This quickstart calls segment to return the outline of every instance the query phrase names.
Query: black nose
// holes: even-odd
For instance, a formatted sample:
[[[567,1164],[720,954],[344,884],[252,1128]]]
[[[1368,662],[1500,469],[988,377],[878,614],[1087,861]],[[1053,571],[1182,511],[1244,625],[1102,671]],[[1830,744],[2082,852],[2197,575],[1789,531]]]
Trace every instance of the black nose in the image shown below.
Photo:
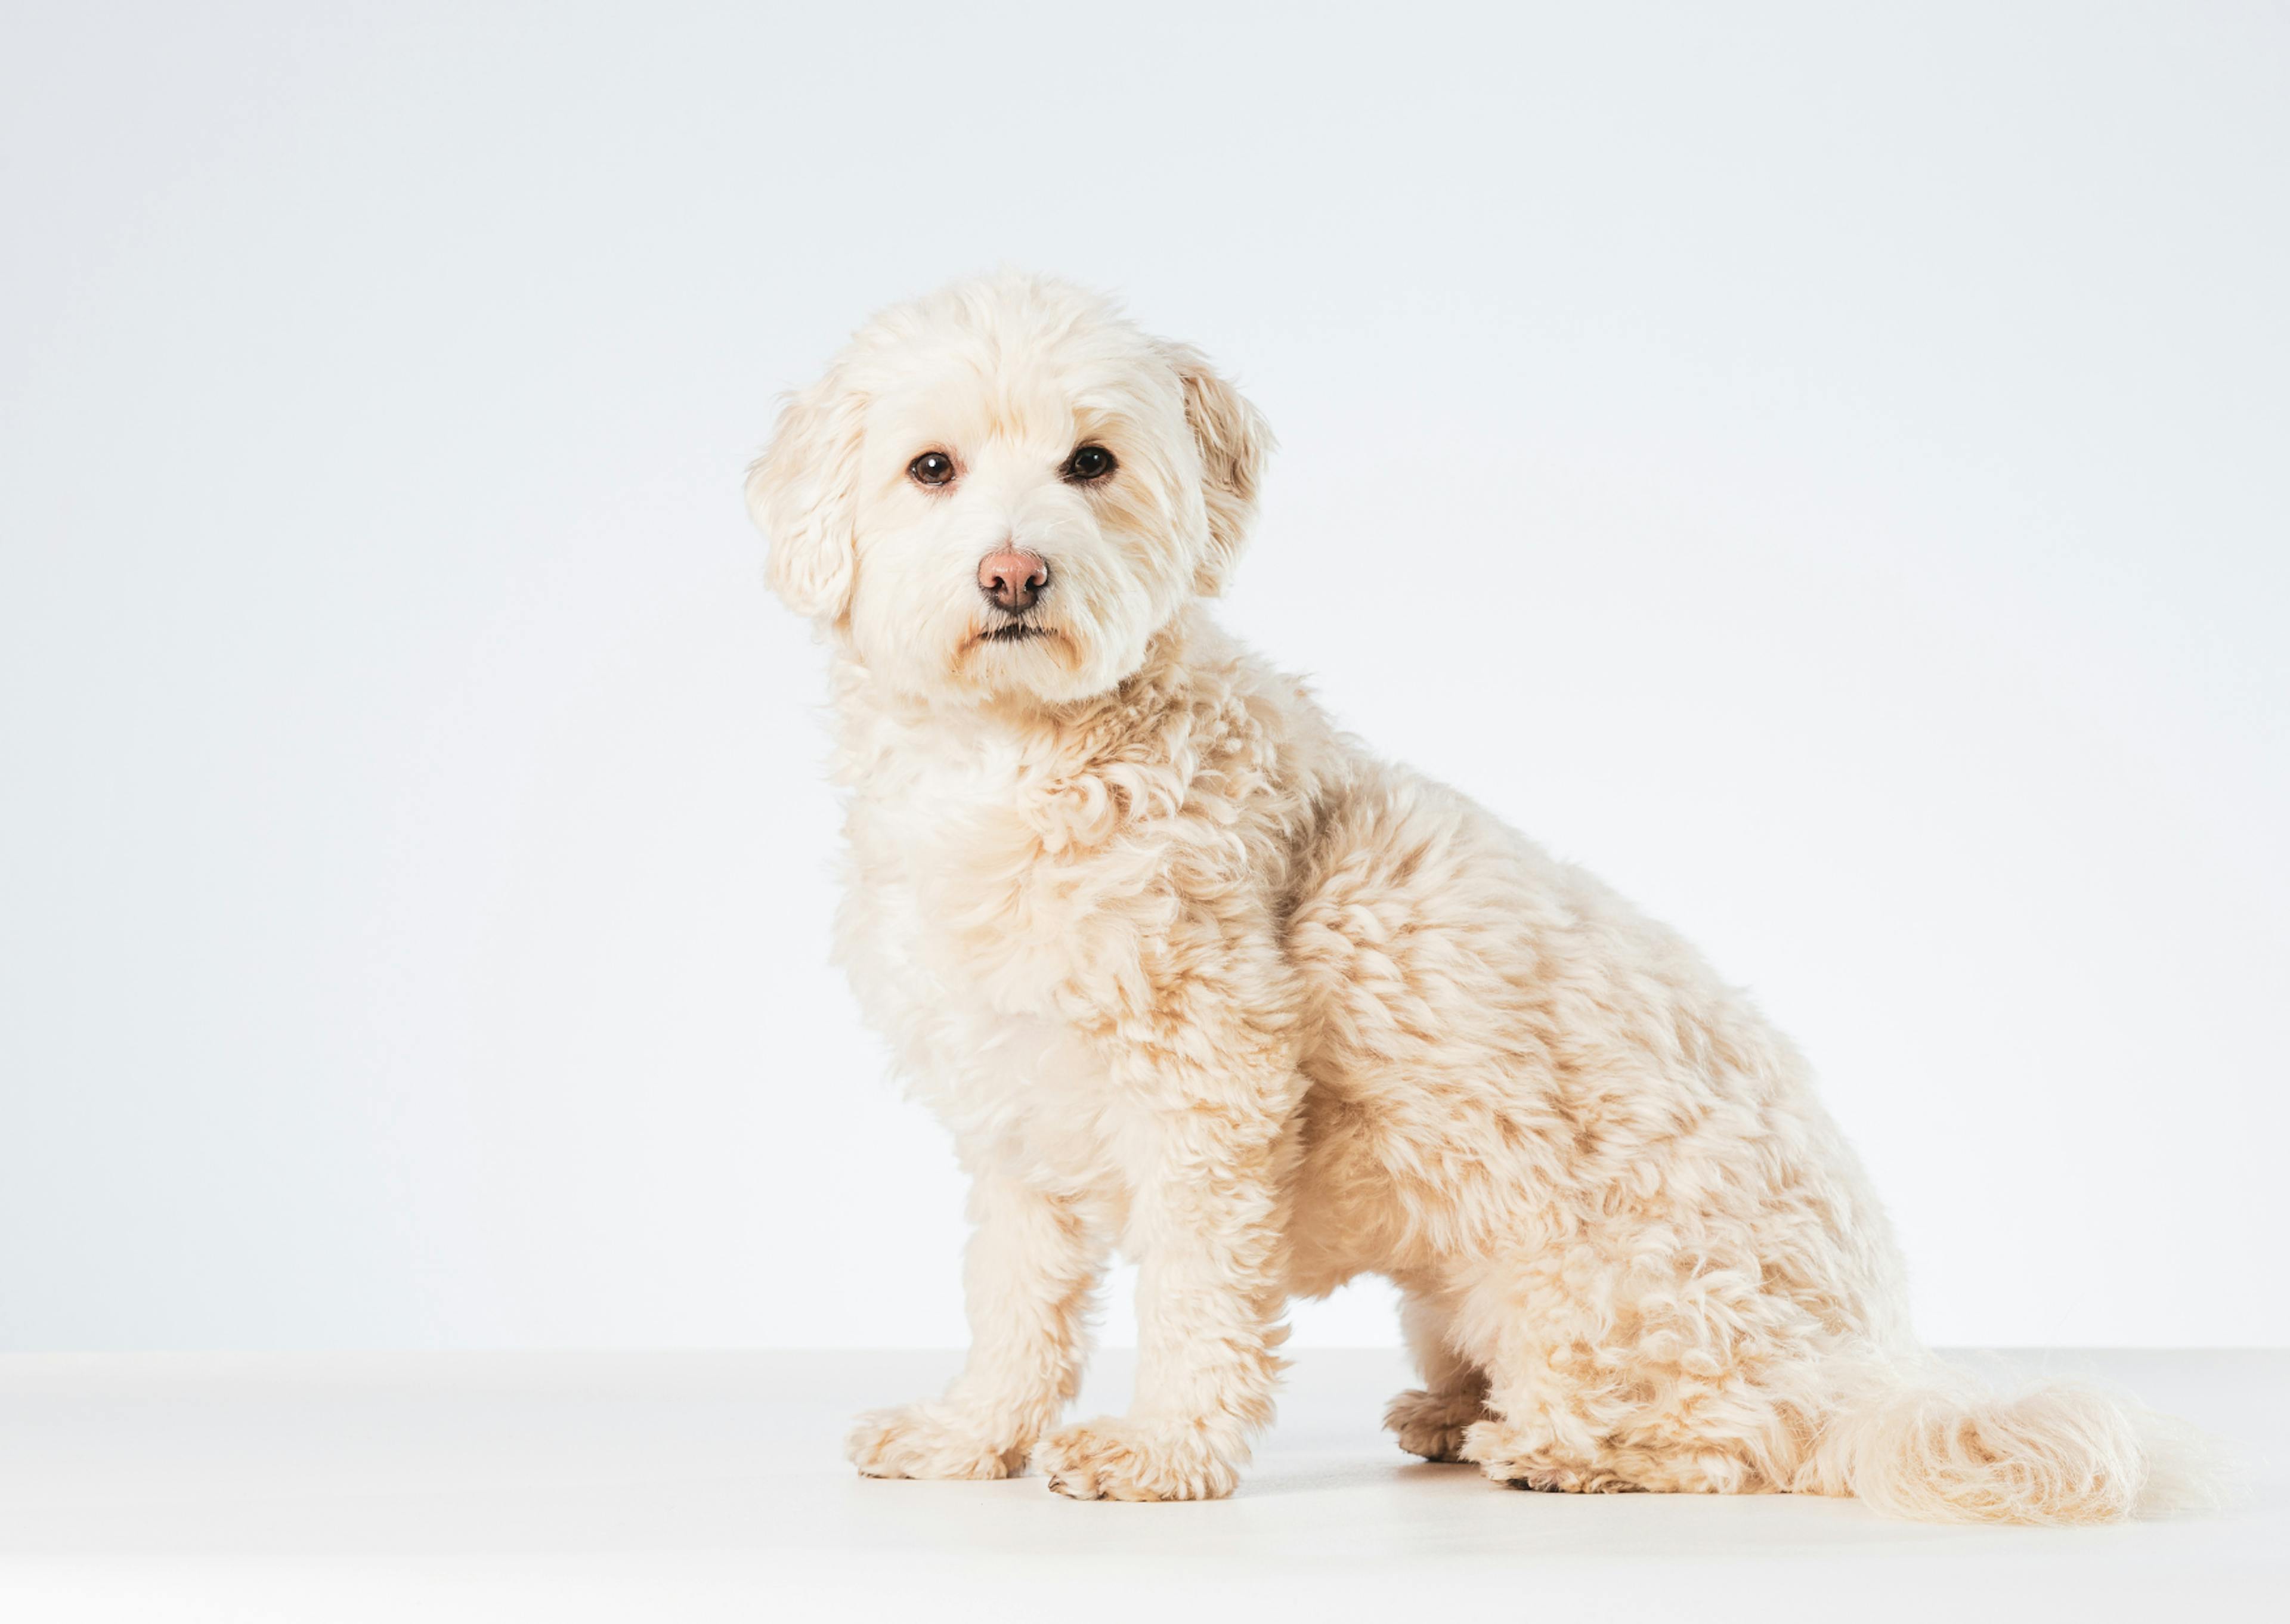
[[[1050,570],[1045,560],[1032,552],[1006,548],[991,553],[981,560],[976,575],[980,589],[994,604],[1013,613],[1029,608],[1050,582]]]

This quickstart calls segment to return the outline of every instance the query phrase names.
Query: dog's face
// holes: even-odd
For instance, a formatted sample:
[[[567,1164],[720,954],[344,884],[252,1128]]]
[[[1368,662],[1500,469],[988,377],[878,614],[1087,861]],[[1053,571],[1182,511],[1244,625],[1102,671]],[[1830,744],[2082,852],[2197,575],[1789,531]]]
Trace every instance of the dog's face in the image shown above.
[[[1270,437],[1260,416],[1190,349],[1148,338],[1099,299],[1060,284],[1007,276],[957,285],[879,316],[857,335],[822,380],[791,400],[748,481],[751,511],[771,540],[770,579],[781,597],[847,642],[873,677],[913,698],[1025,698],[1053,703],[1105,692],[1138,668],[1150,639],[1189,596],[1220,590],[1244,540]]]

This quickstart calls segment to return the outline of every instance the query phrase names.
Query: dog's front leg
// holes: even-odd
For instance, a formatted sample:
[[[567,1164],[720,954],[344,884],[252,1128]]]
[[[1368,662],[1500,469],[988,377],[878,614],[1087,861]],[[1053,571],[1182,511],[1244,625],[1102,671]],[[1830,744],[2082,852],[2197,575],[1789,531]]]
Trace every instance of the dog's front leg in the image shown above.
[[[1037,1440],[1054,1423],[1077,1387],[1085,1308],[1101,1268],[1103,1249],[1069,1204],[989,1169],[973,1178],[969,1204],[974,1228],[965,1255],[965,1288],[973,1342],[964,1369],[940,1399],[861,1416],[845,1445],[848,1457],[869,1476],[921,1478],[1001,1478],[1021,1471]]]
[[[1218,1498],[1231,1492],[1253,1435],[1269,1420],[1285,1328],[1277,1322],[1285,1300],[1281,1266],[1287,1132],[1284,1112],[1269,1098],[1220,1101],[1198,1098],[1155,1113],[1149,1163],[1134,1192],[1127,1236],[1141,1264],[1137,1301],[1141,1354],[1131,1413],[1070,1427],[1044,1441],[1035,1457],[1055,1491],[1073,1498],[1157,1500]]]

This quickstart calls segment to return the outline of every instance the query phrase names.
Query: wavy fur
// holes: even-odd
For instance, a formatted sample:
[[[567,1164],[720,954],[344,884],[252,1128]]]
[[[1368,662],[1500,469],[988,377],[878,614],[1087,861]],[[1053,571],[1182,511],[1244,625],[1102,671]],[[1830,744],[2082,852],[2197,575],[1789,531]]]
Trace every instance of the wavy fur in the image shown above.
[[[1006,276],[958,286],[879,316],[788,413],[750,483],[782,596],[818,621],[831,647],[850,881],[837,939],[854,988],[916,1091],[947,1123],[974,1184],[966,1277],[974,1343],[964,1372],[941,1398],[863,1419],[850,1444],[861,1469],[881,1476],[995,1477],[1035,1466],[1071,1495],[1165,1500],[1227,1493],[1272,1410],[1284,1303],[1373,1272],[1397,1281],[1424,1386],[1395,1398],[1387,1419],[1405,1448],[1548,1490],[1853,1493],[1894,1516],[2044,1523],[2103,1521],[2132,1511],[2156,1476],[2151,1428],[2117,1402],[2063,1387],[1998,1398],[1936,1364],[1909,1336],[1902,1270],[1882,1212],[1792,1046],[1675,934],[1453,790],[1384,761],[1333,729],[1305,688],[1232,643],[1203,606],[1239,556],[1271,438],[1253,409],[1194,351],[1147,338],[1099,299],[1054,283]],[[1061,1426],[1084,1352],[1084,1310],[1109,1252],[1141,1260],[1140,1387],[1128,1415]],[[1051,582],[1018,636],[975,588],[979,559],[1014,544],[1047,560]],[[1082,484],[1060,473],[1083,443],[1117,460],[1112,477]],[[956,477],[925,489],[906,470],[925,451],[950,458]]]

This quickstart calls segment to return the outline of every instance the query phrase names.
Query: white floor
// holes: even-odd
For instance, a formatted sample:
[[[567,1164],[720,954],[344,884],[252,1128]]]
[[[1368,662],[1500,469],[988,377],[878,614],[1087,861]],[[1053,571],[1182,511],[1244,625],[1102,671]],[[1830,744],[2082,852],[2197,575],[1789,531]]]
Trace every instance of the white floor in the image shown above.
[[[2102,1374],[2234,1440],[2249,1480],[2240,1508],[2201,1519],[2081,1531],[1931,1528],[1883,1522],[1851,1502],[1790,1498],[1566,1497],[1501,1491],[1466,1468],[1412,1463],[1377,1430],[1381,1401],[1404,1380],[1397,1354],[1302,1350],[1276,1429],[1234,1500],[1168,1507],[1066,1502],[1033,1478],[986,1485],[859,1480],[840,1460],[838,1438],[852,1411],[935,1389],[955,1356],[926,1353],[0,1356],[0,1620],[46,1624],[84,1620],[614,1620],[1013,1617],[1354,1617],[1465,1607],[1486,1619],[1966,1618],[2290,1618],[2290,1353],[2231,1352],[2019,1356],[2014,1363]],[[1106,1354],[1089,1399],[1117,1408],[1127,1359]]]

